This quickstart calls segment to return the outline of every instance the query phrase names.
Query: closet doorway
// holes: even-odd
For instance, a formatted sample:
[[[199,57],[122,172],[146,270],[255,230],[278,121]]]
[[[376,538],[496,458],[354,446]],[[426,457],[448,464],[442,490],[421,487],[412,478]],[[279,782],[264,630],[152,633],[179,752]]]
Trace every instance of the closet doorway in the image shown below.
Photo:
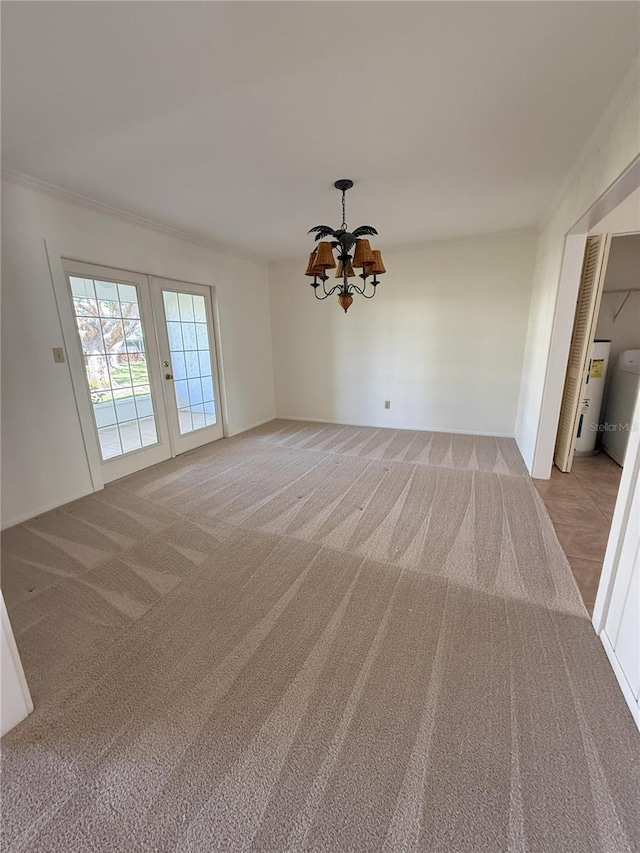
[[[56,292],[62,321],[70,369],[89,462],[95,488],[219,438],[223,435],[211,288],[63,259],[65,293]]]
[[[604,233],[587,238],[572,335],[554,456],[554,462],[559,471],[570,472],[576,458],[590,457],[602,450],[622,468],[628,440],[631,418],[637,394],[640,357],[640,233],[614,234]]]

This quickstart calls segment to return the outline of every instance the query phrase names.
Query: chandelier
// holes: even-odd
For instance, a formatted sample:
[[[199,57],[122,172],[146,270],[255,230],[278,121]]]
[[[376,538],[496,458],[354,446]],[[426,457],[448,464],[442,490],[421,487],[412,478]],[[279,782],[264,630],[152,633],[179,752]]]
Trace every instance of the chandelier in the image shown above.
[[[311,283],[316,299],[323,300],[337,292],[339,304],[346,313],[353,301],[354,292],[369,299],[374,297],[379,283],[378,276],[386,272],[380,251],[371,249],[369,240],[364,237],[378,234],[377,229],[367,225],[359,227],[350,232],[346,220],[346,191],[353,186],[353,181],[345,178],[335,182],[334,186],[342,192],[342,225],[337,231],[326,225],[314,226],[308,233],[315,233],[318,246],[311,252],[305,275],[314,278]],[[335,278],[341,280],[328,290],[326,283],[329,279],[327,270],[337,268]],[[356,278],[356,268],[361,270],[357,277],[362,278],[362,286],[349,279]],[[337,250],[337,265],[333,250]],[[372,289],[367,293],[368,283]],[[334,238],[330,241],[324,240],[328,237]]]

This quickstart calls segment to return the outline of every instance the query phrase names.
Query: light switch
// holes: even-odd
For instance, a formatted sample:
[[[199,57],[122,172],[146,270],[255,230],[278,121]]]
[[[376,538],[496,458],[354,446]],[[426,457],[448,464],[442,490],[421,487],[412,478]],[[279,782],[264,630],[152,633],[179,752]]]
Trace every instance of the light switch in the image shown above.
[[[54,362],[59,364],[61,363],[65,363],[65,355],[64,350],[61,346],[52,348],[53,358]]]

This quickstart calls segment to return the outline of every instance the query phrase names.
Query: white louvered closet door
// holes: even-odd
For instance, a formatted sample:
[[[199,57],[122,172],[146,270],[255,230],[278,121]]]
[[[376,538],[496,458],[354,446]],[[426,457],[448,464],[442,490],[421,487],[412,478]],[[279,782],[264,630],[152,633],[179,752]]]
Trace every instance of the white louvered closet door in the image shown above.
[[[561,471],[568,472],[571,468],[574,453],[581,400],[589,366],[589,356],[597,322],[611,239],[610,233],[587,238],[580,286],[574,323],[554,457],[555,464]]]

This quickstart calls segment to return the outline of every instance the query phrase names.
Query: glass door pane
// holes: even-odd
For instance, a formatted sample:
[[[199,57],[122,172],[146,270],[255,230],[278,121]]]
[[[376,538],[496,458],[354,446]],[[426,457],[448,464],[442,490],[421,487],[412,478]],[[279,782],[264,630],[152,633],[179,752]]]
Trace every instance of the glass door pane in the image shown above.
[[[217,424],[217,419],[212,364],[205,297],[197,294],[163,290],[162,294],[166,320],[170,360],[173,376],[173,385],[178,416],[178,429],[182,435]]]
[[[73,310],[80,339],[102,459],[106,461],[158,443],[156,419],[150,385],[144,332],[140,315],[140,303],[137,287],[131,284],[70,276]]]
[[[208,287],[153,278],[151,282],[157,331],[164,378],[163,386],[173,453],[181,453],[222,437],[223,428],[219,402],[211,292]]]

